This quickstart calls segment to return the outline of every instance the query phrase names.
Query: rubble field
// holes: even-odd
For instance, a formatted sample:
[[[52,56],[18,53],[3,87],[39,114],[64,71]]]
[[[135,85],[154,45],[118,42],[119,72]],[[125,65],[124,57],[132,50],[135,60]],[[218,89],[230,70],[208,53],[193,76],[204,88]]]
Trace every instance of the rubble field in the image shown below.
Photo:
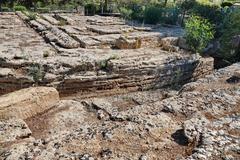
[[[124,21],[117,17],[84,16],[73,14],[39,14],[34,19],[20,12],[15,13],[0,13],[0,159],[5,160],[92,160],[96,159],[131,160],[167,160],[171,159],[182,160],[234,160],[240,159],[240,62],[224,68],[214,71],[212,57],[202,57],[196,54],[192,54],[185,50],[187,46],[183,38],[184,31],[179,27],[142,25]]]

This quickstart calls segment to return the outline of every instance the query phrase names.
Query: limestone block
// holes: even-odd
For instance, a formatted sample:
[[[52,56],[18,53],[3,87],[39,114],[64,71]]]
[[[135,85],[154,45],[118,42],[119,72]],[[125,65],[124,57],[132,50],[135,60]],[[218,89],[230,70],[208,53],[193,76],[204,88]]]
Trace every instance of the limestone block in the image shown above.
[[[136,49],[141,48],[141,39],[129,39],[122,37],[120,37],[120,38],[116,40],[116,47],[120,49]]]
[[[4,95],[0,97],[0,119],[6,119],[16,117],[14,118],[26,119],[35,115],[41,113],[50,108],[59,101],[59,95],[56,89],[55,88],[45,87],[37,87],[33,88],[30,88],[24,89]]]

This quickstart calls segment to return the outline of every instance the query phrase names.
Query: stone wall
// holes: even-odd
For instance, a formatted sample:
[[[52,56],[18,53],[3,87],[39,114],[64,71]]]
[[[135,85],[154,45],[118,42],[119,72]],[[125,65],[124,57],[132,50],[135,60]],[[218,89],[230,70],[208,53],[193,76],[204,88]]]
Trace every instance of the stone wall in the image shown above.
[[[107,68],[109,72],[102,75],[92,75],[88,76],[80,75],[74,75],[67,77],[59,84],[57,88],[61,94],[70,94],[80,92],[85,92],[85,94],[91,92],[99,91],[106,92],[106,90],[110,90],[115,89],[120,90],[124,89],[139,90],[154,89],[186,83],[197,79],[209,74],[213,71],[213,58],[200,58],[198,59],[188,59],[176,60],[176,62],[167,62],[160,64],[151,64],[151,63],[141,66],[125,64],[120,64],[118,60],[113,60],[108,62],[109,68]]]

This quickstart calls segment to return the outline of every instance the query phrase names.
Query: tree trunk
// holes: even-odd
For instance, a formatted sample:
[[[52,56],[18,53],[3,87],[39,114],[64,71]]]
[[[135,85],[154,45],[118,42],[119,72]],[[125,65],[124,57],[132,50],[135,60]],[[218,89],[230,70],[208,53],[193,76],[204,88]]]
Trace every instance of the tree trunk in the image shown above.
[[[181,26],[183,26],[184,22],[184,19],[186,14],[186,10],[184,10],[182,14]]]
[[[2,12],[2,0],[0,0],[0,12]]]
[[[165,0],[164,6],[168,6],[167,5],[168,0]]]
[[[107,12],[108,10],[108,6],[109,0],[105,0],[104,5],[104,12]]]
[[[10,3],[10,7],[13,11],[14,5],[14,0],[11,0]]]

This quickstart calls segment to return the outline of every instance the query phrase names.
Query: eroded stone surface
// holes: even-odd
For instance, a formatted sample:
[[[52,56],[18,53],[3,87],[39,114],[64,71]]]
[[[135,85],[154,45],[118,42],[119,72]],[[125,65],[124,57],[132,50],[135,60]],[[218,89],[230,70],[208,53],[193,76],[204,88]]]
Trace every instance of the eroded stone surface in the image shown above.
[[[121,19],[114,17],[101,17],[97,16],[91,17],[83,16],[72,14],[41,14],[37,16],[36,20],[30,20],[24,14],[17,12],[17,15],[5,13],[1,15],[1,26],[4,26],[0,41],[0,51],[5,54],[0,54],[0,94],[4,94],[10,92],[35,85],[51,86],[56,88],[62,96],[67,96],[71,94],[80,94],[85,97],[94,93],[98,94],[121,92],[142,90],[174,85],[197,79],[212,72],[213,68],[213,59],[192,55],[178,48],[175,43],[170,43],[170,48],[169,50],[160,46],[160,40],[170,36],[178,38],[183,32],[181,28],[170,28],[159,26],[145,26],[149,29],[140,28],[134,24],[135,28],[125,23]],[[116,49],[116,42],[121,37],[126,37],[127,41],[124,41],[123,49]],[[99,34],[98,31],[93,31],[94,28],[109,31],[113,28],[120,32],[110,34],[106,33]],[[28,27],[25,23],[29,24]]]
[[[239,159],[239,114],[240,98],[239,73],[240,67],[239,63],[219,70],[211,74],[213,70],[213,59],[191,54],[184,50],[188,48],[182,36],[183,30],[177,27],[147,26],[132,23],[128,24],[117,17],[83,16],[76,14],[39,14],[35,20],[29,20],[28,16],[18,12],[0,14],[0,77],[0,95],[35,85],[51,86],[57,88],[30,88],[11,93],[0,97],[0,113],[1,117],[0,124],[0,159],[34,159],[38,160],[63,159],[168,159]],[[123,36],[127,45],[133,44],[133,47],[116,47],[116,42]],[[141,46],[134,47],[137,39],[141,39]],[[168,88],[177,88],[182,84],[186,84],[179,91]],[[59,101],[58,90],[63,99]]]
[[[29,88],[21,90],[4,95],[0,98],[0,119],[4,119],[15,118],[25,119],[36,115],[45,111],[50,108],[59,101],[59,95],[55,88],[45,87],[38,87],[34,88]]]
[[[194,82],[186,84],[179,92],[166,90],[155,90],[140,92],[136,92],[99,98],[91,98],[83,99],[75,97],[73,100],[62,100],[55,105],[55,107],[44,113],[27,119],[25,121],[32,133],[33,138],[27,141],[16,141],[9,145],[5,145],[1,151],[0,157],[4,159],[19,159],[23,158],[36,159],[141,159],[187,159],[191,160],[214,159],[239,159],[239,128],[240,86],[240,82],[230,83],[227,80],[235,75],[235,72],[240,69],[240,64],[238,63],[231,66],[219,70],[209,75]]]
[[[22,139],[27,138],[32,134],[31,130],[30,130],[25,122],[21,119],[11,119],[7,120],[1,120],[0,123],[0,131],[1,129],[0,136],[0,144],[3,143],[7,143],[18,140],[18,139]]]

